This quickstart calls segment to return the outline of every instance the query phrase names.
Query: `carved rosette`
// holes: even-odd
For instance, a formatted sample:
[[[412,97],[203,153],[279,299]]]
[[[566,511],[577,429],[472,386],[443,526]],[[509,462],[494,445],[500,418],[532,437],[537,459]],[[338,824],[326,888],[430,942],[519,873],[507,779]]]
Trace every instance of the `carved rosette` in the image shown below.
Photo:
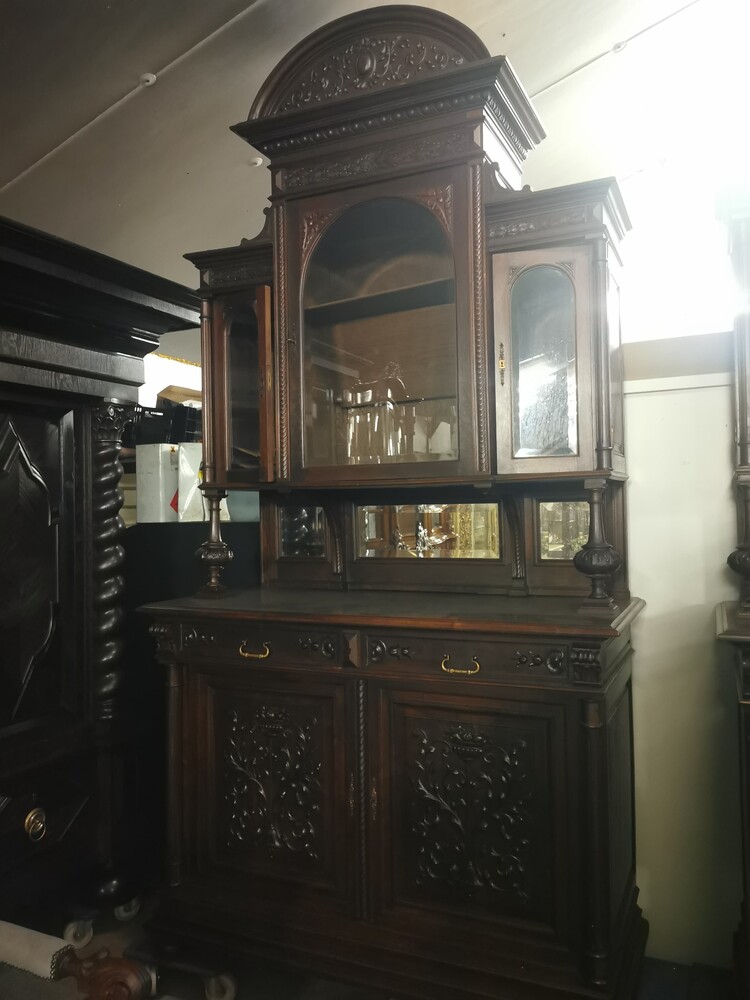
[[[419,729],[414,732],[416,747],[412,832],[414,836],[416,883],[421,886],[447,887],[468,897],[484,892],[513,899],[521,905],[530,901],[529,867],[533,837],[532,820],[529,811],[531,792],[526,768],[527,742],[519,738],[506,746],[497,745],[479,726],[459,724],[438,734]]]
[[[229,713],[230,727],[227,750],[224,755],[227,774],[226,799],[230,808],[225,840],[229,847],[250,844],[277,859],[292,855],[300,855],[312,861],[318,861],[320,832],[317,820],[322,804],[322,794],[319,776],[322,768],[320,747],[317,737],[318,719],[314,716],[294,723],[285,710],[264,704],[255,711],[251,720],[246,722],[236,710]]]
[[[446,45],[439,45],[422,39],[396,35],[376,38],[363,36],[345,47],[324,56],[295,83],[291,94],[274,109],[274,113],[296,110],[314,105],[342,99],[366,91],[405,83],[431,73],[439,72],[463,65],[465,56]]]
[[[117,487],[123,471],[119,459],[123,427],[134,417],[135,407],[108,402],[92,410],[93,483],[92,512],[93,567],[93,675],[97,717],[101,722],[114,719],[117,709],[117,698],[122,681],[120,662],[123,644],[120,637],[123,615],[121,599],[124,588],[122,572],[124,553],[120,540],[124,525],[119,515],[123,500]]]

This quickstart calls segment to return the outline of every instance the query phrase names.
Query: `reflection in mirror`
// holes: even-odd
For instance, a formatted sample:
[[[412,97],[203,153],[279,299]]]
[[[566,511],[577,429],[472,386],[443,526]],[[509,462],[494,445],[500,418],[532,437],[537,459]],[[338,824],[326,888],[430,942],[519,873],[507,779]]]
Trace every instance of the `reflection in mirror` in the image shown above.
[[[511,318],[513,417],[513,445],[515,457],[563,456],[577,454],[577,400],[575,324],[576,310],[574,287],[570,277],[561,266],[537,265],[524,269],[514,282],[511,293]]]
[[[303,376],[304,414],[304,461],[306,466],[355,465],[453,460],[458,459],[456,362],[457,358],[454,264],[451,247],[438,220],[425,206],[406,199],[385,198],[364,202],[344,212],[323,234],[308,263],[303,296],[304,323]]]
[[[281,543],[280,550],[281,557],[294,558],[316,558],[323,557],[325,553],[325,516],[322,508],[313,506],[284,506],[279,508],[280,538]]]
[[[255,303],[250,293],[242,292],[224,296],[217,305],[221,310],[226,333],[228,358],[227,367],[228,376],[229,450],[228,460],[230,470],[258,470],[260,463],[260,410],[258,326],[255,311]]]
[[[392,558],[408,558],[498,559],[500,555],[499,509],[497,504],[425,504],[421,505],[385,505],[356,507],[357,557]]]
[[[546,560],[562,560],[571,561],[576,552],[580,550],[588,539],[589,527],[589,504],[585,501],[555,501],[538,503],[539,547],[540,558]]]

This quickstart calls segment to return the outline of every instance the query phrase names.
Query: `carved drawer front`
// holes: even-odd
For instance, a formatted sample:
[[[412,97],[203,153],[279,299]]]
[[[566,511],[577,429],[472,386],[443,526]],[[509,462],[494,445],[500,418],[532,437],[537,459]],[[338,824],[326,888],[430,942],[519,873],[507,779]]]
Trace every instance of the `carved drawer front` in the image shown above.
[[[220,622],[215,624],[182,625],[182,652],[199,661],[214,660],[239,665],[309,664],[319,666],[341,666],[348,647],[337,630],[300,626],[289,627],[275,623],[268,625],[256,620],[237,625]]]
[[[40,854],[77,835],[81,826],[82,816],[90,797],[88,792],[65,771],[57,770],[29,776],[0,785],[0,872],[11,872]]]
[[[565,644],[511,643],[485,636],[474,638],[458,638],[433,634],[379,632],[366,634],[364,644],[367,666],[380,672],[437,677],[460,680],[524,679],[528,678],[553,680],[566,678],[568,671],[568,652]]]

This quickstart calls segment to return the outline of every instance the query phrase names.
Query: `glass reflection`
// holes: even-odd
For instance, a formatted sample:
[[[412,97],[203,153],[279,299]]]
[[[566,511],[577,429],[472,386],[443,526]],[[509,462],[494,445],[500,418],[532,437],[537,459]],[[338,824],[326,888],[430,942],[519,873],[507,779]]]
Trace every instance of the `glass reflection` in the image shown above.
[[[538,265],[525,269],[513,283],[510,308],[513,375],[513,444],[515,457],[563,456],[577,454],[577,398],[575,324],[575,294],[571,278],[560,266]]]
[[[575,553],[581,549],[588,539],[589,527],[589,504],[585,501],[559,501],[555,502],[540,502],[538,506],[539,518],[539,547],[540,557],[545,560],[572,560]]]
[[[255,301],[245,292],[225,296],[220,302],[227,339],[228,362],[229,466],[230,470],[258,470],[260,465],[260,410],[258,326],[255,311]]]
[[[285,506],[280,508],[281,557],[310,558],[323,557],[325,553],[325,516],[322,508],[313,506]]]
[[[307,270],[303,298],[304,320],[304,453],[306,466],[372,464],[454,460],[458,458],[456,381],[457,359],[454,269],[452,252],[440,223],[426,207],[406,199],[386,198],[366,202],[347,211],[330,226],[313,252]]]
[[[410,558],[496,559],[500,557],[499,514],[498,504],[424,504],[420,505],[383,505],[357,507],[356,514],[358,556],[374,558]]]

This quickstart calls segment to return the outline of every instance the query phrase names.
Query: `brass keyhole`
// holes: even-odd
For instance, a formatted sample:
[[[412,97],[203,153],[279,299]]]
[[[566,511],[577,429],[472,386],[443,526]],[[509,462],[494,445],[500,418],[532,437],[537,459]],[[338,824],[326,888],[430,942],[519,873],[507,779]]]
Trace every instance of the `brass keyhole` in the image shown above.
[[[29,838],[33,842],[37,842],[41,841],[47,832],[46,821],[46,814],[44,810],[40,808],[35,808],[29,812],[25,819],[24,828]]]

